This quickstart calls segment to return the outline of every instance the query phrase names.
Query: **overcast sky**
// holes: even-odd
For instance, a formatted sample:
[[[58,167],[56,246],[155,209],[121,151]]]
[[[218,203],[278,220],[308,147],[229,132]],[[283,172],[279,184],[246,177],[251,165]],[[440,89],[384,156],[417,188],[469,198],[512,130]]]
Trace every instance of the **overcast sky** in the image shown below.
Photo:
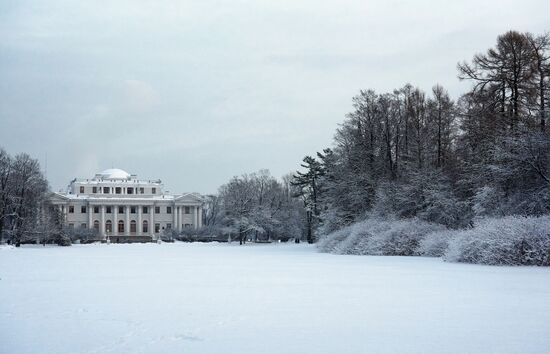
[[[334,131],[351,107],[351,98],[361,89],[371,88],[383,92],[410,82],[428,91],[434,83],[442,83],[455,98],[469,86],[456,78],[456,63],[493,46],[497,35],[511,29],[541,33],[550,29],[550,1],[368,1],[301,1],[297,0],[249,1],[137,1],[57,1],[0,0],[0,145],[12,154],[27,152],[44,163],[47,153],[47,176],[54,191],[65,186],[73,177],[88,178],[105,168],[118,167],[145,178],[160,178],[171,192],[194,191],[211,194],[232,176],[265,168],[278,177],[297,168],[303,156],[331,145]]]

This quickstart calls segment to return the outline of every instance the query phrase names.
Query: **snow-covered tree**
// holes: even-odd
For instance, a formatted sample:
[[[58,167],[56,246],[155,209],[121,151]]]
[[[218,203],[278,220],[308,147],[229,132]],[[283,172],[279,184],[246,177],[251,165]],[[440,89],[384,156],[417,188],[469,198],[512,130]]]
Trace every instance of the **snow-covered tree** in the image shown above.
[[[36,232],[36,227],[39,223],[43,204],[46,200],[48,189],[48,184],[41,172],[38,161],[25,154],[19,154],[12,158],[2,149],[0,149],[0,233],[3,238],[7,238],[18,244],[22,242],[29,241],[37,239]]]
[[[289,182],[289,177],[285,177],[282,182],[271,176],[266,169],[259,172],[232,178],[229,182],[221,187],[219,196],[221,203],[221,232],[237,235],[241,244],[245,243],[248,238],[257,241],[264,240],[300,238],[302,231],[298,224],[301,217],[301,208],[299,202],[292,194],[291,186]]]

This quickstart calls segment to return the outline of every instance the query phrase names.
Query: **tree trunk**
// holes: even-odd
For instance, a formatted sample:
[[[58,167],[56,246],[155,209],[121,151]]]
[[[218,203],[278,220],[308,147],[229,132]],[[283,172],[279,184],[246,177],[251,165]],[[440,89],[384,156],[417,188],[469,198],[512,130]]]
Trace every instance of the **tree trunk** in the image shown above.
[[[308,243],[312,244],[313,243],[312,224],[312,213],[311,211],[307,211],[307,239]]]

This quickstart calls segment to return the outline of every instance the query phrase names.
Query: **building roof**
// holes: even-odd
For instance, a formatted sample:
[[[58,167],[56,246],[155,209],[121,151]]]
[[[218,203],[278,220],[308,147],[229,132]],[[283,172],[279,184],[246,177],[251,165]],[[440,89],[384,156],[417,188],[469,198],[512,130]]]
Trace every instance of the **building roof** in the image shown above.
[[[131,176],[129,173],[121,169],[113,168],[109,169],[107,169],[97,174],[98,175],[102,178],[104,179],[121,180],[126,180],[130,178]]]
[[[198,193],[185,193],[176,195],[166,194],[150,196],[140,196],[136,195],[131,197],[125,197],[117,195],[87,195],[55,192],[50,195],[50,200],[67,201],[78,201],[83,202],[87,201],[92,202],[110,202],[108,203],[117,202],[143,203],[158,202],[175,202],[188,203],[192,204],[197,203],[201,204],[204,202],[204,198]]]

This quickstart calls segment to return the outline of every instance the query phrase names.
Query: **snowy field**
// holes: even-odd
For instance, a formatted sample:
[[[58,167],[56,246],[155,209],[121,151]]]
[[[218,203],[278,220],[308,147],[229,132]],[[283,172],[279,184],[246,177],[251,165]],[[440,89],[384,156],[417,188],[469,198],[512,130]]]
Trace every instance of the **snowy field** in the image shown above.
[[[550,346],[550,269],[530,267],[499,267],[444,263],[438,259],[407,257],[339,256],[319,253],[310,245],[282,245],[175,244],[94,245],[76,245],[68,248],[45,247],[0,248],[0,353],[548,353]]]

